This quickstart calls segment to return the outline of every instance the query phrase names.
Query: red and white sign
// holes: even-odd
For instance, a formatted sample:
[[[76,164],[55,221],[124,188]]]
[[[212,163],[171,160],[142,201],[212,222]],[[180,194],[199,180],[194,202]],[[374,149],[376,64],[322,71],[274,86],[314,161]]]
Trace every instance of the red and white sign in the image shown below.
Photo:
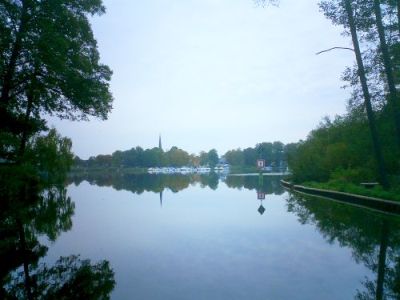
[[[257,199],[260,200],[264,200],[265,198],[265,193],[261,192],[257,192]]]
[[[258,159],[257,162],[257,167],[260,168],[264,168],[265,166],[265,160],[263,159]]]

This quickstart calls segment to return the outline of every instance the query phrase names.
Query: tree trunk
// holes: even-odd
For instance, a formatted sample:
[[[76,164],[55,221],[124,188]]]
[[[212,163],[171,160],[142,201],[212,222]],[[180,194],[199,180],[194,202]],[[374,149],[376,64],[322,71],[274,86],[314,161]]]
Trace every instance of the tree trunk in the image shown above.
[[[398,26],[399,36],[400,34],[400,0],[397,0],[397,16]]]
[[[21,140],[20,145],[18,152],[18,156],[17,161],[21,161],[24,155],[29,135],[27,127],[30,119],[30,115],[32,111],[33,105],[33,92],[28,95],[28,100],[27,107],[24,119],[25,127],[22,132]]]
[[[384,291],[384,282],[386,270],[386,256],[388,245],[388,234],[389,236],[387,223],[384,220],[382,224],[381,234],[380,247],[378,259],[378,274],[377,281],[376,294],[376,298],[377,300],[381,300],[383,299]]]
[[[35,60],[33,75],[32,73],[30,83],[28,90],[27,91],[27,105],[25,114],[24,119],[24,125],[21,136],[20,146],[18,152],[17,161],[20,162],[23,158],[23,156],[25,152],[27,142],[30,134],[32,134],[32,128],[29,128],[29,123],[31,114],[33,109],[35,98],[37,98],[35,94],[35,90],[37,83],[37,77],[38,73],[39,65]]]
[[[1,104],[5,105],[9,102],[10,98],[10,92],[12,88],[12,81],[15,74],[16,64],[21,51],[22,45],[22,40],[27,28],[29,18],[28,13],[29,0],[24,0],[22,6],[21,16],[20,23],[11,54],[11,56],[5,72],[3,75],[3,84],[1,92],[0,101]]]
[[[398,101],[399,101],[395,85],[395,83],[392,63],[391,61],[387,43],[386,41],[381,11],[380,4],[380,0],[374,0],[374,10],[376,18],[376,24],[378,32],[380,43],[380,48],[382,55],[387,82],[388,87],[389,91],[389,104],[391,108],[393,115],[395,123],[397,134],[397,142],[400,149],[400,109]]]
[[[19,233],[20,252],[21,250],[23,257],[23,266],[25,281],[25,287],[26,295],[28,300],[33,300],[32,290],[31,279],[29,272],[29,263],[27,257],[27,251],[28,251],[26,243],[25,234],[22,222],[19,218],[16,219]]]
[[[358,69],[358,73],[362,87],[363,94],[364,98],[364,103],[366,108],[367,114],[373,145],[375,157],[378,168],[379,175],[380,179],[379,180],[381,184],[384,188],[389,188],[389,183],[387,179],[386,171],[377,129],[376,125],[373,111],[371,103],[371,97],[369,91],[364,67],[360,49],[358,39],[353,12],[350,0],[344,0],[347,15],[353,43]]]

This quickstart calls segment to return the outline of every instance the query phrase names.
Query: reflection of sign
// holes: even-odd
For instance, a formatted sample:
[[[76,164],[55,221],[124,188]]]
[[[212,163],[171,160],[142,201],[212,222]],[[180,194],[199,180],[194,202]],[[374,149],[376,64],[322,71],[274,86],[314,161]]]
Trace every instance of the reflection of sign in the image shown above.
[[[265,211],[265,209],[261,204],[260,207],[259,206],[258,211],[260,214],[261,216]]]
[[[263,159],[258,159],[257,162],[257,167],[260,168],[264,168],[265,166],[265,160]]]
[[[257,199],[260,200],[264,200],[265,198],[265,193],[261,192],[257,192]]]

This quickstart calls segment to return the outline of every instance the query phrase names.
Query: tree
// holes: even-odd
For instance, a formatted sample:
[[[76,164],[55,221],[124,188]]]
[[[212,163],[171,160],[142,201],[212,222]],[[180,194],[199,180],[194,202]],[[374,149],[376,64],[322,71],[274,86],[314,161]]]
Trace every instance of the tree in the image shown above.
[[[234,150],[230,150],[226,152],[224,156],[227,161],[230,165],[242,165],[244,164],[244,160],[243,151],[240,149],[236,149]]]
[[[94,116],[105,120],[111,109],[112,98],[109,88],[111,73],[110,69],[99,62],[99,55],[88,17],[90,15],[99,15],[106,12],[101,0],[46,0],[42,1],[24,0],[8,0],[0,2],[0,72],[0,128],[3,140],[6,135],[18,136],[20,141],[17,149],[15,144],[12,145],[14,152],[23,153],[28,139],[31,135],[45,128],[45,114],[76,120],[85,119],[89,116]]]
[[[375,170],[376,166],[372,149],[370,135],[366,120],[362,119],[355,119],[347,116],[345,117],[337,117],[333,120],[325,119],[319,126],[310,133],[306,140],[290,146],[286,150],[288,154],[289,165],[293,174],[293,178],[296,182],[337,180],[348,182],[358,183],[364,180],[375,180]],[[353,138],[357,135],[357,139]]]
[[[214,168],[218,162],[219,160],[218,154],[216,150],[214,149],[212,149],[207,153],[208,163],[211,168]]]
[[[256,145],[256,149],[258,156],[259,159],[263,159],[267,161],[267,162],[271,162],[272,158],[273,148],[273,144],[269,142],[264,142]]]
[[[375,15],[377,29],[379,37],[380,43],[380,51],[382,54],[383,63],[389,92],[389,101],[394,118],[397,132],[397,142],[400,147],[400,109],[398,95],[395,85],[395,81],[394,77],[393,68],[385,35],[384,25],[382,19],[382,14],[379,0],[374,0],[373,6]],[[397,7],[399,8],[400,3]]]
[[[355,53],[358,67],[358,72],[363,91],[368,120],[369,125],[376,159],[378,167],[381,184],[385,187],[388,187],[389,184],[386,173],[381,147],[375,122],[375,119],[372,108],[370,95],[369,92],[365,72],[358,40],[355,22],[351,5],[350,0],[345,0],[345,9],[347,16],[348,25],[350,29]]]
[[[250,147],[249,147],[243,150],[244,161],[244,164],[250,166],[255,166],[258,156],[257,158],[257,153],[255,149]]]
[[[36,172],[40,172],[44,176],[50,181],[59,181],[65,179],[66,175],[73,163],[72,143],[70,139],[63,137],[53,128],[49,131],[47,135],[35,135],[28,146],[24,156],[25,163],[31,165],[35,168]]]
[[[362,92],[364,100],[364,105],[367,113],[368,123],[370,130],[373,148],[378,169],[380,182],[384,187],[388,187],[389,183],[387,177],[385,165],[383,157],[381,144],[379,138],[370,94],[368,85],[367,78],[357,32],[357,25],[361,26],[365,26],[366,21],[356,19],[354,15],[352,4],[350,0],[340,0],[336,1],[324,1],[320,2],[320,6],[324,12],[326,16],[332,20],[334,24],[340,24],[350,31],[357,65],[357,74],[362,88]]]
[[[188,153],[185,151],[174,146],[169,151],[165,152],[167,159],[168,164],[174,167],[179,167],[187,165],[189,162],[190,157]]]
[[[199,155],[199,159],[200,165],[204,166],[208,164],[208,153],[204,152],[206,151],[201,151]]]
[[[286,148],[284,144],[280,141],[276,141],[272,143],[268,142],[259,143],[253,148],[249,147],[243,150],[239,149],[227,151],[224,155],[224,159],[225,158],[229,164],[237,166],[244,166],[255,167],[257,159],[263,159],[272,164],[276,166],[280,166],[286,160],[285,155]]]

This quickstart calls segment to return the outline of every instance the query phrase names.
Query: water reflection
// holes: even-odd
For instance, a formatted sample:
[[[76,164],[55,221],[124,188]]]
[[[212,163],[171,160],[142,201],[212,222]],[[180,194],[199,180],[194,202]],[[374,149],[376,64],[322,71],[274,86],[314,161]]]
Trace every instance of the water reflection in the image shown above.
[[[167,189],[175,193],[179,192],[192,186],[198,184],[203,188],[207,187],[213,190],[217,189],[220,181],[223,181],[228,187],[239,189],[255,190],[257,194],[257,199],[260,200],[260,205],[257,210],[260,215],[263,215],[266,209],[262,204],[262,200],[265,200],[266,196],[271,194],[280,195],[284,193],[284,189],[280,184],[281,176],[228,176],[220,177],[221,174],[214,173],[204,174],[132,174],[121,172],[103,172],[102,171],[85,173],[81,172],[72,174],[68,177],[70,182],[78,185],[84,181],[88,182],[92,185],[112,187],[117,190],[125,190],[139,195],[145,192],[150,192],[159,193],[160,208],[163,206],[163,192]]]
[[[341,247],[347,247],[351,249],[354,260],[358,263],[362,263],[375,274],[374,278],[365,277],[364,281],[362,282],[363,288],[358,290],[354,299],[400,299],[400,224],[399,217],[376,213],[371,211],[337,203],[336,202],[298,195],[289,195],[287,202],[288,211],[296,214],[300,223],[305,224],[311,224],[316,227],[328,243],[332,244],[335,240],[339,243]]]
[[[205,174],[192,174],[188,175],[178,174],[132,174],[120,172],[92,172],[88,173],[76,173],[69,176],[69,180],[78,186],[81,182],[86,181],[93,185],[102,186],[107,186],[112,187],[117,190],[126,190],[139,195],[145,192],[149,192],[162,193],[166,188],[175,193],[188,188],[192,185],[199,184],[203,187],[208,187],[214,190],[218,189],[219,179],[219,175],[215,173]],[[160,194],[160,202],[162,202],[162,194]]]
[[[132,174],[121,172],[91,172],[87,173],[74,173],[69,176],[69,181],[77,185],[84,181],[86,181],[93,185],[112,187],[117,190],[125,190],[139,195],[145,192],[149,192],[162,193],[166,188],[175,193],[188,188],[193,185],[198,184],[205,189],[207,187],[213,190],[217,189],[220,181],[224,181],[228,187],[232,188],[253,190],[267,194],[280,195],[284,193],[284,189],[280,184],[281,177],[277,176],[270,177],[260,180],[260,176],[231,176],[220,178],[218,173],[202,174],[191,174],[187,175],[177,174]],[[160,202],[162,202],[162,194],[160,194]]]
[[[230,176],[221,179],[216,175],[145,175],[100,172],[96,173],[71,175],[69,182],[78,185],[85,180],[93,185],[114,187],[110,199],[115,199],[121,189],[139,195],[146,191],[154,193],[155,203],[147,201],[131,201],[132,197],[127,197],[127,201],[110,201],[93,196],[93,201],[82,201],[82,205],[90,215],[96,215],[96,206],[104,215],[98,218],[104,223],[106,214],[112,215],[106,224],[108,235],[98,231],[99,224],[93,224],[94,233],[104,237],[104,243],[112,245],[106,257],[112,257],[112,251],[126,254],[111,262],[119,261],[128,271],[119,273],[120,279],[129,274],[147,287],[137,287],[145,296],[147,291],[159,288],[176,296],[173,291],[176,286],[188,291],[199,289],[197,278],[216,278],[224,284],[216,286],[213,279],[208,284],[219,292],[220,299],[231,299],[235,293],[224,293],[225,286],[234,289],[237,282],[242,282],[241,299],[261,299],[261,290],[251,291],[249,287],[256,288],[249,272],[256,278],[263,278],[265,285],[276,286],[278,300],[292,278],[286,274],[307,274],[313,270],[321,277],[333,270],[326,268],[309,268],[289,261],[295,256],[297,262],[305,260],[302,255],[311,249],[317,258],[309,264],[321,264],[325,259],[319,250],[339,246],[351,251],[351,260],[369,270],[349,290],[355,299],[400,299],[400,221],[398,216],[391,216],[330,201],[285,193],[279,182],[280,177]],[[53,242],[73,227],[72,220],[76,209],[63,183],[45,181],[33,173],[11,168],[0,172],[0,278],[1,282],[0,299],[108,299],[115,285],[114,274],[109,261],[93,262],[74,254],[60,258],[53,263],[43,263],[45,257],[52,249],[42,243],[42,235]],[[193,188],[190,198],[176,196],[175,205],[165,205],[166,195]],[[304,296],[308,299],[321,299],[320,295],[310,293]],[[309,284],[309,291],[315,288],[313,281],[305,281],[300,285]],[[151,281],[160,282],[167,277],[168,284],[152,285]],[[298,242],[303,240],[314,248],[303,248]],[[158,202],[167,209],[151,210]],[[307,225],[313,230],[299,230],[300,224]],[[333,249],[334,257],[344,254],[340,251]],[[95,186],[81,185],[93,191]],[[81,193],[85,200],[91,194]],[[342,276],[338,270],[332,276]],[[151,265],[157,266],[148,274]],[[321,235],[324,240],[317,247]],[[171,272],[172,267],[182,272]],[[223,281],[226,275],[231,282]],[[181,280],[186,276],[192,280]],[[135,285],[136,281],[127,284]]]
[[[40,262],[49,249],[39,241],[41,236],[45,236],[51,241],[55,241],[61,233],[71,229],[75,206],[71,199],[67,196],[66,189],[63,184],[38,173],[28,166],[20,165],[0,167],[0,262],[0,279],[1,283],[0,294],[0,299],[107,299],[114,286],[114,274],[108,262],[104,261],[94,264],[87,260],[82,260],[77,256],[61,257],[52,267]],[[63,175],[57,178],[62,179]]]
[[[128,195],[123,203],[124,209],[114,211],[127,211],[121,219],[129,219],[124,225],[135,238],[129,246],[120,246],[119,254],[126,248],[134,260],[140,257],[140,262],[129,262],[138,269],[137,273],[146,275],[158,283],[167,278],[168,284],[153,285],[147,280],[139,281],[147,284],[137,292],[139,296],[158,295],[163,291],[178,288],[184,291],[202,290],[197,283],[197,278],[211,276],[221,281],[221,286],[210,285],[218,291],[219,299],[229,299],[226,289],[237,282],[243,283],[243,294],[236,298],[245,299],[261,299],[262,290],[269,285],[278,290],[272,299],[284,299],[279,295],[290,295],[290,290],[285,294],[285,286],[290,285],[301,286],[307,291],[303,299],[399,299],[400,252],[399,245],[399,218],[329,201],[286,194],[279,182],[280,178],[251,176],[244,177],[230,176],[223,180],[196,176],[185,176],[109,174],[92,175],[89,177],[75,177],[74,182],[81,183],[84,179],[93,184],[100,184],[137,193],[145,191],[156,193],[156,198],[146,194],[133,200]],[[332,290],[337,282],[326,280],[331,285],[318,287],[317,277],[333,278],[342,276],[341,271],[347,276],[357,274],[344,290],[327,298],[317,293],[313,294],[313,290]],[[159,199],[161,206],[167,194],[165,189],[177,192],[191,187],[194,192],[183,193],[181,197],[177,196],[174,205],[167,205],[169,209],[154,213],[154,205],[141,199]],[[364,265],[369,271],[363,267],[340,270],[342,265],[336,266],[335,262],[343,262]],[[257,277],[264,279],[263,285],[258,287],[248,278],[249,270]],[[333,264],[325,263],[327,250],[330,246]],[[171,268],[182,271],[181,276],[168,273]],[[103,202],[110,209],[112,204],[105,196]],[[299,224],[309,224],[308,229],[299,230]],[[195,278],[184,282],[173,279],[177,278]],[[148,266],[154,266],[154,272],[147,274]],[[96,189],[83,184],[84,191]],[[303,280],[298,275],[305,275],[313,280]],[[110,199],[116,198],[110,188]],[[111,232],[122,232],[120,226]],[[243,278],[234,270],[242,270]],[[345,283],[338,280],[340,290]],[[231,282],[224,281],[226,273]],[[254,205],[254,209],[248,210],[249,205]],[[219,269],[225,271],[219,276]],[[184,253],[192,253],[188,258]],[[212,191],[216,186],[219,192]],[[204,191],[198,187],[209,188]],[[92,203],[99,203],[97,198]],[[271,275],[267,270],[274,270]],[[279,211],[281,205],[284,211]],[[233,262],[235,267],[230,267]]]
[[[283,178],[279,176],[265,176],[260,175],[260,176],[228,176],[225,182],[228,187],[240,189],[244,188],[250,190],[255,190],[257,198],[260,202],[260,204],[257,210],[260,215],[264,214],[266,210],[263,205],[263,201],[270,195],[282,195],[284,192],[284,188],[281,186],[280,181]]]
[[[283,187],[281,186],[280,181],[283,178],[279,176],[228,176],[225,182],[228,187],[240,189],[244,188],[250,190],[255,190],[259,193],[263,193],[266,195],[274,194],[272,195],[282,195],[285,191]]]

